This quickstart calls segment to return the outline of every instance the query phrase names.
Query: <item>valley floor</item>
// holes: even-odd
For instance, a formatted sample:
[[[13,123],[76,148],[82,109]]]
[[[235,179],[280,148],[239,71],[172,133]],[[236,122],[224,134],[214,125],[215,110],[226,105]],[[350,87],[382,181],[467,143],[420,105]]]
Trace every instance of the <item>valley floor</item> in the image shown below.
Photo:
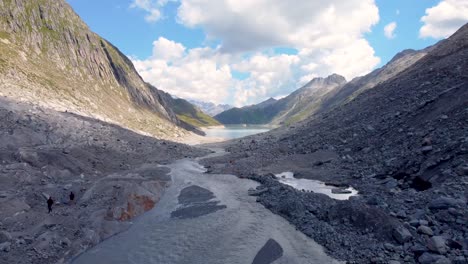
[[[100,242],[128,228],[134,218],[153,208],[172,181],[168,175],[169,169],[160,166],[185,157],[193,157],[205,155],[207,151],[180,144],[144,136],[111,124],[69,113],[56,112],[32,105],[0,99],[0,263],[61,263],[82,252],[96,245]],[[48,213],[46,199],[51,195],[55,203],[52,207],[52,213]],[[69,200],[70,191],[75,193],[74,201]]]
[[[363,147],[359,148],[358,144],[365,145],[365,141],[348,141],[346,147],[340,146],[345,142],[335,138],[340,134],[329,134],[326,139],[321,136],[322,131],[311,132],[311,127],[304,131],[296,130],[292,133],[286,128],[270,132],[266,135],[256,135],[233,141],[213,145],[225,148],[230,154],[201,161],[210,173],[217,174],[221,173],[232,174],[258,181],[266,191],[260,194],[257,201],[267,208],[283,217],[325,248],[326,252],[337,259],[355,263],[467,263],[468,255],[468,165],[465,160],[468,138],[463,137],[463,128],[451,131],[453,137],[459,140],[455,147],[444,149],[440,144],[436,153],[420,153],[415,156],[399,153],[392,159],[384,159],[382,154],[371,153]],[[287,171],[294,172],[296,177],[324,181],[331,185],[343,187],[351,186],[359,191],[359,195],[347,201],[334,200],[323,194],[301,191],[280,183],[274,175]],[[402,171],[401,160],[407,159],[416,164],[418,156],[427,161],[420,166],[423,173],[410,176],[409,172]],[[376,144],[371,148],[378,150],[380,146]],[[432,138],[441,138],[435,132]],[[310,150],[309,146],[317,147]],[[314,137],[309,134],[319,134]],[[307,136],[300,135],[305,132]]]
[[[75,263],[89,263],[97,259],[108,258],[117,261],[117,256],[142,258],[138,253],[149,254],[150,258],[142,262],[159,259],[161,263],[189,263],[191,259],[213,263],[218,259],[227,259],[235,263],[268,263],[277,258],[280,263],[306,263],[299,258],[321,259],[321,263],[343,260],[349,263],[465,263],[468,256],[468,168],[465,162],[467,138],[454,135],[459,145],[433,154],[418,154],[436,161],[436,167],[444,171],[429,188],[402,172],[373,173],[367,166],[377,155],[370,150],[350,151],[357,148],[351,140],[350,150],[336,143],[342,141],[316,136],[300,138],[302,131],[291,133],[286,128],[227,142],[203,145],[204,149],[143,136],[117,126],[72,114],[49,111],[33,105],[13,102],[0,99],[0,156],[0,263],[63,263],[112,237],[109,241],[78,258]],[[337,186],[353,186],[360,194],[347,201],[334,200],[325,195],[299,191],[278,182],[272,174],[291,171],[298,177],[321,180]],[[199,161],[207,168],[208,175],[193,159],[207,155],[212,146],[226,149],[228,153],[222,156],[216,155]],[[247,189],[256,185],[253,181],[234,178],[226,173],[257,181],[264,190],[256,199],[247,195]],[[47,213],[46,197],[50,195],[55,201],[52,213]],[[402,157],[397,155],[395,159],[388,159],[385,164],[387,170]],[[284,220],[270,212],[280,215],[312,240],[305,238]],[[165,251],[155,255],[154,246],[168,245]],[[135,247],[129,252],[110,252],[116,248]],[[206,142],[195,136],[186,141],[193,144]],[[77,195],[75,201],[69,201],[68,194],[72,191]],[[135,231],[121,233],[129,228],[135,220]],[[152,227],[153,233],[146,232],[141,224]],[[148,235],[141,244],[137,235]],[[420,166],[430,171],[435,165]],[[300,140],[312,150],[297,144]],[[137,219],[154,207],[159,208]],[[296,244],[307,244],[309,251]],[[170,249],[179,249],[179,253],[171,254]],[[326,256],[315,242],[324,247]],[[227,244],[238,245],[231,249]]]

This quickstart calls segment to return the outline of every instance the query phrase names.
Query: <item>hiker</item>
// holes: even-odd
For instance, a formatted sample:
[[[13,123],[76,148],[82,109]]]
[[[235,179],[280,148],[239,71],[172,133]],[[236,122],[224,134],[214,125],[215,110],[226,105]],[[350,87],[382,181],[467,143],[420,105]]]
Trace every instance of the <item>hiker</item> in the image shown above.
[[[48,209],[48,210],[49,215],[52,211],[52,206],[54,202],[51,196],[50,195],[47,201]]]
[[[75,197],[75,194],[72,192],[74,191],[72,191],[69,196],[70,200],[70,202],[73,202]]]

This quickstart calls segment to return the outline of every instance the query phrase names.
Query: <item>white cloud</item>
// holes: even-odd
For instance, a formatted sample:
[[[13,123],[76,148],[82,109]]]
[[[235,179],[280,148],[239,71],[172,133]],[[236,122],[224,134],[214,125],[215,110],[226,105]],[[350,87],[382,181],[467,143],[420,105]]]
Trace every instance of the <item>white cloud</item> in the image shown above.
[[[146,81],[165,91],[182,98],[216,102],[223,102],[228,95],[229,89],[232,85],[232,78],[229,64],[223,62],[228,55],[221,55],[215,50],[208,48],[198,48],[187,51],[183,45],[160,37],[158,40],[153,42],[153,56],[143,60],[133,58],[133,62],[137,70],[144,79]]]
[[[159,39],[153,42],[153,58],[155,59],[159,59],[168,60],[180,58],[184,55],[185,47],[181,44],[167,39],[163,37],[159,37]]]
[[[440,2],[436,6],[426,9],[426,15],[421,18],[421,20],[424,24],[421,28],[419,33],[421,38],[425,38],[430,37],[438,39],[439,38],[446,38],[452,34],[463,25],[468,22],[468,0],[445,0]]]
[[[384,27],[384,34],[386,38],[391,39],[396,38],[395,31],[397,27],[397,23],[396,22],[392,22],[388,24]]]
[[[373,0],[346,0],[314,1],[292,0],[288,1],[280,0],[219,0],[215,1],[207,0],[181,0],[181,5],[178,10],[178,17],[180,22],[189,27],[202,26],[210,37],[221,39],[224,51],[243,51],[279,45],[289,45],[300,48],[307,47],[323,48],[330,44],[330,40],[334,40],[350,36],[357,38],[361,37],[363,33],[370,31],[371,26],[379,21],[378,9]]]
[[[271,56],[267,56],[263,54],[256,54],[250,58],[233,65],[233,69],[242,72],[250,73],[250,76],[246,79],[236,83],[235,99],[234,104],[238,106],[251,103],[252,99],[256,99],[256,101],[261,101],[265,98],[269,97],[273,94],[280,92],[282,89],[290,87],[296,83],[291,83],[293,80],[293,71],[292,66],[297,65],[300,61],[299,57],[295,55],[286,55],[284,54]]]
[[[133,1],[130,6],[132,8],[138,8],[143,10],[147,13],[145,17],[146,21],[151,23],[156,22],[161,19],[162,15],[161,12],[161,8],[162,8],[170,1],[174,1],[172,0],[133,0]]]
[[[373,49],[363,36],[379,21],[378,9],[373,0],[345,0],[313,1],[293,0],[289,1],[277,0],[180,0],[177,20],[186,27],[201,27],[209,38],[221,43],[218,48],[201,48],[187,49],[181,44],[161,37],[153,43],[153,56],[141,60],[135,59],[134,63],[144,79],[157,87],[180,97],[199,100],[240,105],[257,103],[269,97],[288,94],[313,78],[336,73],[343,75],[348,79],[368,73],[380,62]],[[299,51],[296,55],[277,54],[271,50],[276,47],[284,47]],[[248,74],[247,78],[240,80],[233,77],[234,71]],[[139,1],[146,11],[148,0],[134,0]]]

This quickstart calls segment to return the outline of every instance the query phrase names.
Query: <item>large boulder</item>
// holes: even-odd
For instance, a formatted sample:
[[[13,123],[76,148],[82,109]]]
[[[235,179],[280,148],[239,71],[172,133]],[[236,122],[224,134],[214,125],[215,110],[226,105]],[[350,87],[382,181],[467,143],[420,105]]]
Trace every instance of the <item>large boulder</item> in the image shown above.
[[[394,229],[392,234],[394,239],[401,244],[403,244],[408,241],[412,239],[412,234],[406,228],[402,226],[399,226]]]
[[[11,234],[6,231],[0,231],[0,243],[2,243],[10,241],[12,238]]]
[[[430,210],[442,210],[447,209],[453,207],[458,207],[462,205],[463,203],[463,201],[448,197],[440,197],[431,201],[428,206]]]
[[[427,245],[426,243],[427,248],[431,251],[439,254],[443,254],[447,253],[448,247],[447,249],[446,241],[443,237],[439,236],[433,236],[433,237],[427,240]]]

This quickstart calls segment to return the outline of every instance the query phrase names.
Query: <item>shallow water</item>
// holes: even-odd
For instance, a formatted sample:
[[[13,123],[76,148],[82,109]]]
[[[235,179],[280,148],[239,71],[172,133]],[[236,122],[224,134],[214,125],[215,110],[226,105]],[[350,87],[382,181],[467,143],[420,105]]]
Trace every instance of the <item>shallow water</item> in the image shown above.
[[[312,192],[325,194],[331,198],[339,200],[348,200],[351,196],[355,196],[359,193],[357,190],[351,187],[344,189],[351,193],[341,194],[332,193],[332,189],[337,189],[337,187],[332,186],[328,186],[324,183],[320,181],[307,179],[295,178],[293,172],[284,172],[282,173],[274,175],[277,176],[280,182],[293,187],[299,190],[303,190],[312,191]]]
[[[256,198],[247,195],[248,188],[255,188],[258,184],[252,181],[235,177],[231,175],[219,175],[205,174],[205,169],[194,160],[184,159],[167,166],[171,169],[172,183],[154,209],[137,219],[130,229],[107,240],[77,258],[72,264],[97,263],[103,264],[136,263],[142,264],[185,263],[195,264],[226,263],[234,264],[257,263],[269,263],[271,262],[258,262],[258,257],[266,252],[258,254],[271,239],[275,240],[282,250],[280,258],[273,263],[340,263],[323,253],[322,247],[296,229],[283,218],[274,214],[256,202]],[[174,217],[173,212],[180,212],[180,208],[186,208],[190,207],[184,217]],[[203,213],[193,213],[193,206],[203,206]],[[221,206],[213,209],[213,204]]]
[[[228,139],[239,138],[255,134],[266,132],[274,128],[273,126],[253,125],[244,126],[242,125],[227,125],[224,127],[218,127],[203,129],[207,137],[210,137]]]

